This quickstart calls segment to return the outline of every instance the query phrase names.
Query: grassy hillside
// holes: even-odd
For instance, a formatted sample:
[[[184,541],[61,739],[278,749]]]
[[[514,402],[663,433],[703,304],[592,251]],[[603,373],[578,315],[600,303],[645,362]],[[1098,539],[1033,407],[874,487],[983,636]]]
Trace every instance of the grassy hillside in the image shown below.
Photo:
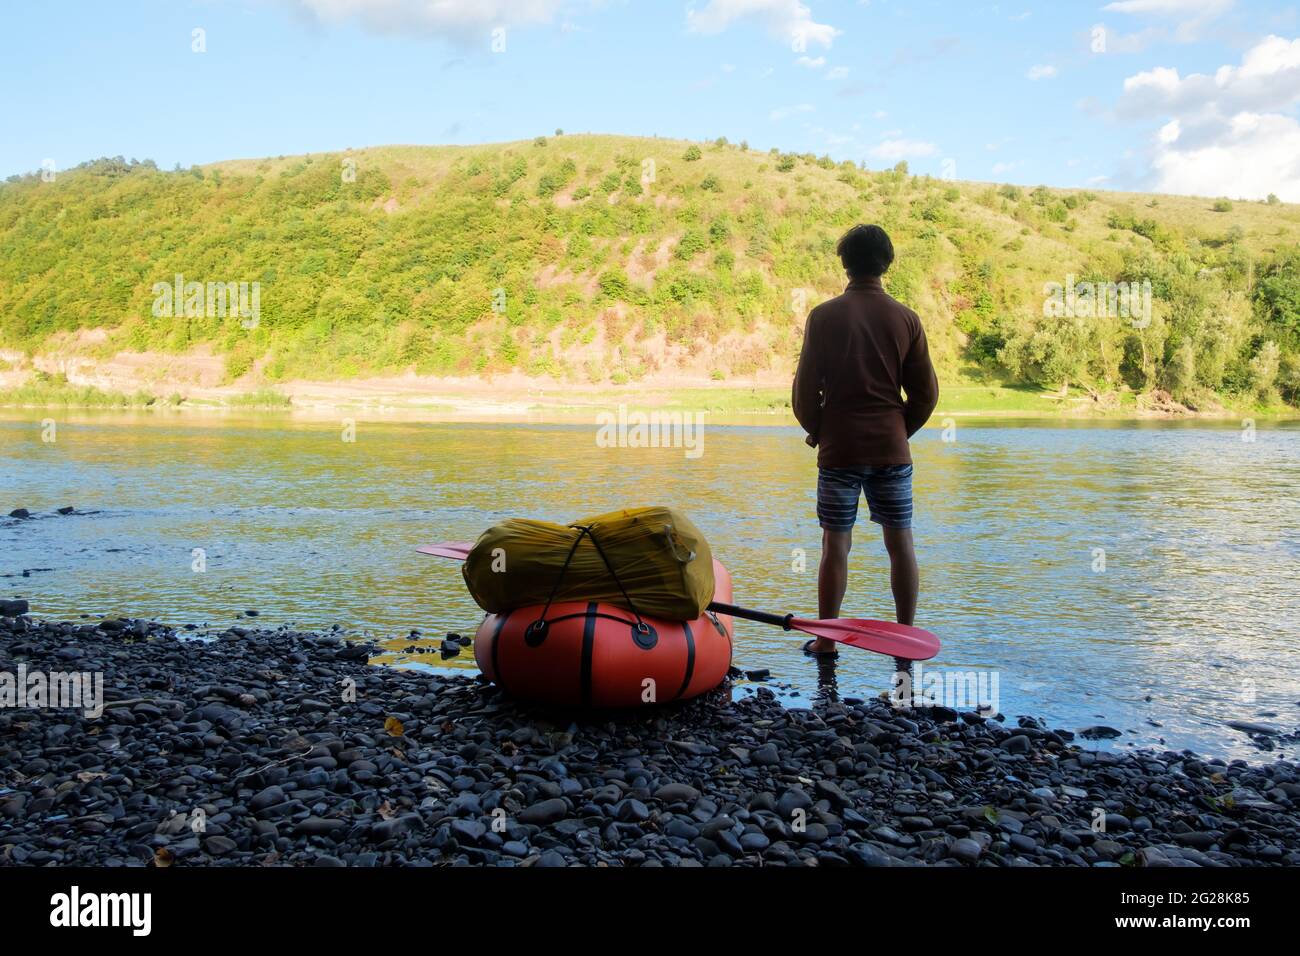
[[[44,182],[35,174],[0,184],[0,347],[34,354],[212,353],[224,363],[224,378],[258,388],[293,379],[342,379],[412,370],[425,375],[467,376],[508,372],[602,385],[671,380],[675,373],[725,384],[775,381],[793,367],[806,309],[844,284],[832,250],[839,235],[855,221],[877,221],[891,232],[899,255],[886,287],[923,316],[945,384],[1002,383],[1084,388],[1104,407],[1152,393],[1194,406],[1300,404],[1300,209],[1292,205],[948,182],[726,144],[621,137],[565,136],[479,147],[390,147],[229,163],[163,173],[150,164],[99,159]],[[1092,282],[1152,282],[1152,321],[1141,328],[1125,318],[1044,317],[1044,284],[1071,276]],[[172,285],[178,273],[188,282],[257,282],[261,294],[256,326],[237,315],[156,314],[157,284]]]

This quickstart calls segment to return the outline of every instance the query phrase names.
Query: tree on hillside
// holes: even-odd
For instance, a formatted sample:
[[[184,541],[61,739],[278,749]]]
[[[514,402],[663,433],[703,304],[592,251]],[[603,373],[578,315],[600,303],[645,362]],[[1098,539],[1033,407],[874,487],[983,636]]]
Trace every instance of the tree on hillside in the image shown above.
[[[1274,341],[1266,341],[1249,363],[1249,383],[1254,396],[1264,403],[1269,404],[1277,401],[1276,385],[1280,366],[1280,349]]]
[[[1295,247],[1260,266],[1255,289],[1254,300],[1264,318],[1280,332],[1284,340],[1294,346],[1300,344],[1300,247]]]

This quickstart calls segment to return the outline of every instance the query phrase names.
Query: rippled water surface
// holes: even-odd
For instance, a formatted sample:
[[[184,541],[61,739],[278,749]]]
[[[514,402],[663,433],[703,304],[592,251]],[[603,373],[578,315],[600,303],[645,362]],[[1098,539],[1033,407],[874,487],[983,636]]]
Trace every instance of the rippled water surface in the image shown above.
[[[624,506],[663,503],[680,506],[696,521],[735,576],[737,604],[814,616],[819,533],[814,514],[814,457],[793,427],[709,427],[698,459],[677,450],[600,448],[593,425],[359,423],[355,443],[343,442],[338,423],[297,421],[284,416],[11,412],[0,424],[0,515],[21,506],[41,515],[29,521],[0,520],[0,598],[25,597],[41,615],[118,614],[181,623],[229,624],[243,609],[258,609],[262,623],[359,628],[383,635],[472,631],[481,615],[464,591],[456,566],[414,553],[417,544],[472,537],[502,517],[527,515],[563,522]],[[918,623],[940,634],[945,649],[927,668],[996,673],[1003,713],[1044,715],[1052,725],[1075,729],[1102,722],[1126,731],[1120,745],[1164,745],[1268,760],[1225,720],[1251,720],[1295,731],[1300,710],[1300,428],[1261,428],[1250,443],[1236,427],[1169,425],[961,424],[952,443],[928,429],[914,442],[918,549],[924,579]],[[794,634],[739,621],[737,665],[768,668],[806,701],[818,690],[816,666],[798,653]],[[846,616],[891,617],[887,567],[875,526],[862,524],[854,550]],[[890,661],[865,652],[844,652],[836,674],[840,694],[865,696],[889,687]],[[42,418],[57,417],[56,441],[42,441]],[[194,548],[206,553],[206,572],[192,571]],[[65,504],[91,514],[46,516]]]

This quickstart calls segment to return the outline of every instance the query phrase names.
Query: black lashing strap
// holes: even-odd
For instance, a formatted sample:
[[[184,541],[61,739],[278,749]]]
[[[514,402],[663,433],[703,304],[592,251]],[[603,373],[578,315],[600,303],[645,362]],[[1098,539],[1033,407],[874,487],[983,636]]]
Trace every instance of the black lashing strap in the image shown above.
[[[685,666],[684,679],[673,700],[679,699],[685,694],[689,687],[693,676],[696,653],[696,648],[693,633],[689,622],[683,622],[682,626],[686,645],[687,656]]]
[[[592,702],[594,639],[598,605],[592,601],[588,606],[584,630],[580,666],[580,686],[581,702],[584,707],[590,707]]]
[[[637,646],[645,650],[652,649],[657,643],[657,631],[643,619],[590,526],[570,525],[579,531],[558,574],[539,618],[528,625],[524,633],[525,644],[530,647],[538,647],[545,641],[550,623],[547,619],[547,615],[554,600],[578,546],[584,537],[589,537],[610,574],[623,596],[628,608],[636,618],[636,622],[632,627],[632,637]],[[595,610],[597,606],[594,602],[589,606],[584,645],[584,655],[587,651],[586,643],[588,638],[594,636],[594,617],[599,613]]]

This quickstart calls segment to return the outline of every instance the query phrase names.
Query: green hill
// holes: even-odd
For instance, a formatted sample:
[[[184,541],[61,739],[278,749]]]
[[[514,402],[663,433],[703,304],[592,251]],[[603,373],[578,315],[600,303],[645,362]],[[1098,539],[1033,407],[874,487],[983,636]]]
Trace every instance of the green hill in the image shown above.
[[[58,174],[53,183],[31,174],[0,185],[0,347],[30,356],[54,353],[105,359],[122,352],[181,355],[203,349],[224,363],[224,379],[260,389],[293,379],[332,380],[410,371],[429,376],[522,375],[601,386],[694,380],[739,384],[777,383],[792,369],[807,308],[843,287],[834,242],[853,222],[879,222],[892,234],[899,256],[886,287],[924,318],[945,385],[988,382],[1083,388],[1103,407],[1151,393],[1192,407],[1300,405],[1300,207],[1281,204],[948,182],[799,155],[756,152],[739,145],[624,137],[567,135],[479,147],[387,147],[221,164],[164,173],[150,164],[103,159]],[[1045,285],[1151,282],[1150,321],[1115,315],[1044,315]],[[209,317],[210,283],[257,283],[256,322],[234,309]],[[204,289],[197,316],[159,298],[179,277]]]

